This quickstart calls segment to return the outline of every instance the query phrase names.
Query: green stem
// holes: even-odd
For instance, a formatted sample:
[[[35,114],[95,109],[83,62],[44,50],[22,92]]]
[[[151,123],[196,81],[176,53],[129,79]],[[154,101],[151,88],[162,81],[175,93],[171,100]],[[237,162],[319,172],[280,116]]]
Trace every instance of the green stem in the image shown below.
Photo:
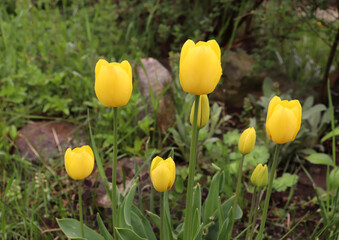
[[[256,239],[259,240],[263,239],[263,232],[265,227],[266,217],[267,219],[267,214],[269,203],[271,193],[272,189],[272,185],[274,177],[275,170],[277,165],[277,160],[280,147],[280,146],[278,143],[275,148],[275,151],[272,166],[270,172],[269,178],[268,187],[265,200],[263,212],[262,221],[261,221],[259,233]]]
[[[249,217],[248,225],[249,227],[252,223],[253,224],[252,220],[254,208],[255,208],[255,203],[257,191],[257,187],[255,185],[254,189],[253,196],[252,194],[251,207]],[[245,240],[247,240],[249,236],[251,227],[250,230],[249,228],[246,234]]]
[[[236,211],[239,197],[241,189],[241,185],[242,171],[245,154],[244,156],[243,154],[239,164],[238,174],[237,181],[236,190],[236,194],[233,206],[233,217],[232,221],[231,230],[229,232],[230,239],[231,237],[236,215]]]
[[[116,208],[117,204],[116,199],[116,185],[117,165],[117,119],[118,109],[117,107],[113,107],[113,152],[112,171],[112,216],[113,232],[115,232],[114,230],[117,225],[117,217]]]
[[[79,181],[78,193],[79,195],[79,209],[80,221],[81,235],[83,239],[84,237],[84,232],[83,221],[83,217],[82,200],[82,182],[80,179]]]
[[[165,193],[161,193],[160,196],[160,240],[164,240],[164,220],[165,216],[164,211],[164,203],[163,198],[164,200],[163,194]]]
[[[253,224],[251,228],[250,234],[250,238],[249,238],[250,240],[253,239],[254,231],[256,224],[257,217],[258,213],[258,209],[260,201],[260,194],[261,196],[260,192],[258,192],[255,200],[254,213],[252,224]]]
[[[187,193],[186,200],[186,216],[184,222],[184,240],[191,240],[192,238],[192,203],[193,191],[194,181],[195,169],[197,150],[197,123],[199,104],[199,100],[200,96],[196,94],[195,99],[195,105],[193,123],[192,130],[192,134],[190,150],[189,170],[188,181]]]

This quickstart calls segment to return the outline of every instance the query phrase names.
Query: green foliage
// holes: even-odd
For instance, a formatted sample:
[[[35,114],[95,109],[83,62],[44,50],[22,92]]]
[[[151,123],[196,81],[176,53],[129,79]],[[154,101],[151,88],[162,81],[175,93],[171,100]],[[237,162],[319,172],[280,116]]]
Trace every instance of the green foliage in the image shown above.
[[[273,180],[273,187],[276,191],[281,192],[285,191],[288,187],[292,187],[293,186],[297,183],[299,178],[298,175],[291,174],[287,173],[284,173],[282,176]]]
[[[68,238],[70,238],[74,239],[74,238],[78,239],[82,239],[81,234],[80,227],[80,223],[78,220],[65,218],[66,219],[57,219],[58,224],[59,226]],[[85,239],[92,239],[105,240],[104,237],[91,229],[84,225],[84,231]]]

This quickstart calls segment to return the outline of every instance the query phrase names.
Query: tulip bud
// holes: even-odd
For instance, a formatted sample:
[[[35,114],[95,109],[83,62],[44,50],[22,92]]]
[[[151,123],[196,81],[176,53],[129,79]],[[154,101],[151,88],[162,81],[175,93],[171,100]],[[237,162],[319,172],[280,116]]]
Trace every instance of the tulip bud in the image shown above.
[[[287,101],[287,100],[282,101],[279,97],[275,96],[269,103],[268,111],[266,121],[266,130],[268,135],[271,140],[278,144],[281,144],[293,141],[295,138],[300,128],[302,112],[302,108],[298,100]]]
[[[263,166],[261,163],[257,165],[252,174],[251,179],[252,184],[258,187],[263,187],[267,185],[268,179],[268,169],[266,164]]]
[[[180,72],[179,76],[181,85],[184,91],[192,94],[199,95],[209,94],[214,90],[218,83],[222,74],[221,61],[221,53],[220,48],[218,44],[215,40],[211,40],[207,42],[203,42],[201,41],[196,44],[191,40],[187,40],[183,46],[181,51],[180,60]]]
[[[172,158],[170,157],[165,160],[164,161],[161,157],[157,156],[152,161],[150,172],[151,178],[152,183],[155,189],[159,192],[164,192],[170,190],[174,183],[176,173],[175,164]]]
[[[75,180],[79,180],[83,179],[87,177],[92,173],[94,166],[94,155],[92,149],[87,145],[71,150],[72,149],[68,148],[65,153],[64,160],[65,167],[68,174],[71,178]]]
[[[198,129],[202,128],[208,123],[210,110],[209,104],[209,100],[207,96],[208,95],[201,95],[199,99],[198,115],[197,120],[197,125]],[[193,124],[194,113],[195,105],[195,100],[194,102],[191,109],[190,118],[190,122],[192,126]]]
[[[249,153],[253,150],[256,140],[256,132],[254,128],[252,126],[251,128],[247,128],[241,135],[238,142],[238,148],[240,152],[244,155]]]
[[[133,89],[132,82],[132,71],[131,66],[128,61],[124,61],[120,63],[109,63],[101,58],[97,63],[95,69],[95,93],[99,100],[104,106],[109,107],[118,107],[123,106],[127,104],[130,98]]]

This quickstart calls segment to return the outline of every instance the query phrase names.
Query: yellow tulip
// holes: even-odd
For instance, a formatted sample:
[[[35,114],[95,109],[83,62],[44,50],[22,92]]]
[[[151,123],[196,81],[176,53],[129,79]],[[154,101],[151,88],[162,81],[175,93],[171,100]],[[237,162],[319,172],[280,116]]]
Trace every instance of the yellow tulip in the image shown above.
[[[208,95],[201,95],[199,99],[199,105],[198,112],[197,125],[198,129],[202,128],[208,123],[210,110],[209,104],[209,100],[207,96]],[[195,102],[194,102],[191,109],[190,118],[190,122],[193,126],[194,110],[195,106]]]
[[[256,141],[256,132],[254,128],[252,126],[251,128],[247,128],[241,135],[238,142],[238,148],[241,153],[245,155],[246,154],[250,153],[253,149]]]
[[[175,164],[172,158],[170,157],[165,160],[164,161],[161,157],[157,156],[152,161],[150,172],[151,178],[151,180],[155,189],[159,192],[164,192],[170,190],[174,183],[176,173]]]
[[[279,97],[276,96],[270,101],[266,121],[266,129],[267,133],[271,140],[276,143],[281,144],[289,142],[294,140],[300,128],[302,112],[302,108],[298,100],[287,101],[287,100],[282,101]]]
[[[266,163],[264,166],[260,163],[261,164],[258,164],[253,172],[251,177],[251,181],[253,185],[259,187],[263,187],[267,185],[268,179],[268,169]]]
[[[95,69],[95,93],[99,100],[104,106],[109,107],[118,107],[123,106],[127,104],[130,98],[133,89],[132,80],[132,70],[131,66],[127,60],[123,61],[120,63],[109,63],[101,58],[97,63]]]
[[[90,146],[86,145],[81,147],[75,148],[72,151],[69,147],[65,152],[64,161],[65,167],[68,174],[71,178],[75,180],[79,180],[83,179],[87,177],[92,173],[94,166],[94,155],[92,150]]]
[[[220,48],[218,44],[215,40],[211,40],[207,42],[203,42],[201,41],[196,44],[191,40],[187,40],[183,46],[181,51],[180,60],[180,72],[179,76],[181,85],[184,91],[192,94],[199,95],[209,94],[214,90],[218,83],[222,74],[221,61],[221,53]]]

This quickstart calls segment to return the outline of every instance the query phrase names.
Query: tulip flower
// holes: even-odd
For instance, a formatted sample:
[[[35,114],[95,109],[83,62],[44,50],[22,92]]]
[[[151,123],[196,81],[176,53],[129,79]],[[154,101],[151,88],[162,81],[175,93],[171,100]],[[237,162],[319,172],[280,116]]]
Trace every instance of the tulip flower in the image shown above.
[[[175,164],[172,158],[170,157],[165,160],[164,161],[161,157],[157,156],[152,160],[150,172],[151,178],[151,180],[155,189],[159,192],[164,192],[170,190],[174,183],[176,173]]]
[[[268,135],[271,140],[278,144],[281,144],[293,141],[295,138],[300,128],[301,122],[302,108],[298,100],[294,100],[290,101],[285,100],[281,101],[279,97],[275,96],[269,103],[268,111],[266,121],[266,130]]]
[[[238,148],[240,152],[244,155],[248,154],[249,153],[253,150],[256,140],[256,132],[254,128],[252,127],[247,129],[246,129],[241,135],[238,142]]]
[[[201,41],[196,44],[191,40],[187,40],[183,46],[181,51],[180,60],[180,72],[179,76],[181,85],[184,91],[192,94],[199,95],[209,94],[214,90],[218,83],[222,74],[221,61],[221,53],[220,48],[218,44],[215,40],[211,40],[207,42],[203,42]]]
[[[95,69],[95,92],[97,97],[102,104],[107,107],[118,107],[123,106],[127,104],[130,98],[133,89],[132,82],[132,71],[131,66],[127,60],[123,61],[120,63],[114,63],[116,62],[109,63],[101,58],[97,63]]]
[[[201,95],[199,99],[199,105],[197,123],[197,127],[198,129],[202,128],[208,123],[210,110],[209,104],[209,100],[207,96],[208,95]],[[194,102],[191,109],[190,118],[190,122],[193,126],[194,110],[195,106],[195,102]]]
[[[68,174],[71,178],[75,180],[79,180],[83,179],[87,177],[92,173],[94,166],[94,155],[92,149],[87,145],[71,150],[72,149],[68,148],[65,153],[64,160],[65,167]]]
[[[252,174],[251,179],[252,184],[257,187],[263,187],[267,185],[268,181],[268,169],[266,164],[263,166],[261,163],[257,165]]]

